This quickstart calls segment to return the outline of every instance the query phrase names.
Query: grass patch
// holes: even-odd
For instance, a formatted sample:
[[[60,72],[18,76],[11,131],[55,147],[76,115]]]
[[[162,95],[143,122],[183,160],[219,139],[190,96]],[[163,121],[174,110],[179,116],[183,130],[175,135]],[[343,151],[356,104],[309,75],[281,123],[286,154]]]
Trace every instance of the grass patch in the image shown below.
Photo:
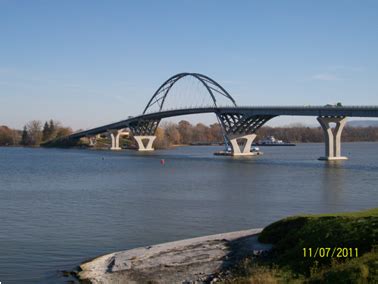
[[[378,251],[374,250],[369,253],[365,253],[363,256],[340,263],[335,261],[328,267],[324,267],[321,269],[314,271],[310,276],[308,280],[309,283],[372,283],[378,283]]]
[[[266,278],[268,283],[378,283],[378,208],[356,212],[330,214],[302,215],[285,218],[266,227],[259,236],[259,241],[273,244],[273,248],[267,256],[250,260],[246,260],[236,268],[233,280],[229,283],[260,283],[260,277]],[[328,257],[304,257],[304,248],[312,248],[313,252],[318,248],[331,248]],[[353,248],[353,257],[331,257],[334,247],[341,248]],[[354,257],[356,247],[358,251],[358,258]]]

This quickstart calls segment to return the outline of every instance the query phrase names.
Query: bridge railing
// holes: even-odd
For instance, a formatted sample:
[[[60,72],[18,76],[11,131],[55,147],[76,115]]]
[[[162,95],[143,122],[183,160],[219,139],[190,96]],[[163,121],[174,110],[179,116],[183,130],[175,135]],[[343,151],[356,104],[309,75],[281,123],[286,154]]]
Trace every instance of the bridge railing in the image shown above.
[[[238,108],[261,108],[265,109],[268,108],[293,109],[304,108],[302,109],[311,108],[316,108],[316,109],[320,108],[325,109],[323,108],[332,109],[344,109],[348,108],[359,109],[374,109],[378,108],[378,105],[362,106],[364,105],[345,105],[341,106],[331,105],[302,105],[304,106],[298,105],[277,106],[273,105],[256,105],[252,106],[248,105],[238,105]]]
[[[236,107],[233,105],[220,105],[216,106],[212,105],[202,105],[200,106],[194,105],[184,107],[176,108],[170,108],[164,109],[160,112],[177,111],[177,110],[192,109],[198,109],[221,108],[236,108],[259,109],[377,109],[378,105],[365,106],[361,105],[345,105],[341,106],[331,105],[289,105],[284,106],[280,105],[281,106],[269,105],[239,105]],[[148,112],[151,113],[158,113],[156,112]]]

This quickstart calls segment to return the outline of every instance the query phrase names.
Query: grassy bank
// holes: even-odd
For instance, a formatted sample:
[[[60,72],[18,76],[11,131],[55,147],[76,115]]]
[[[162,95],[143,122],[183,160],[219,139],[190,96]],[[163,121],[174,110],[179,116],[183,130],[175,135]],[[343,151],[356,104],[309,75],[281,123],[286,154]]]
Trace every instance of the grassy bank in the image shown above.
[[[265,228],[259,237],[259,241],[273,244],[273,249],[266,255],[255,258],[246,259],[233,269],[233,277],[225,282],[234,283],[378,283],[378,208],[357,212],[335,214],[303,215],[286,218],[272,224]],[[343,250],[339,248],[348,248]]]

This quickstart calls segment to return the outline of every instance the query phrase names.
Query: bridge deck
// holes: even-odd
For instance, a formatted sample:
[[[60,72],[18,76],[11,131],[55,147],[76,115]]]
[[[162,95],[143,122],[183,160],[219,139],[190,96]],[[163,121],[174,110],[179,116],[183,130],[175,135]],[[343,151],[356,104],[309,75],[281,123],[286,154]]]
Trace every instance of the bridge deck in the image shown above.
[[[176,116],[205,113],[218,113],[216,114],[229,113],[255,115],[262,115],[279,116],[283,115],[290,116],[321,116],[354,117],[378,117],[378,106],[273,106],[261,107],[241,106],[233,107],[207,107],[183,109],[176,109],[140,115],[124,120],[73,134],[68,137],[71,138],[78,138],[103,133],[110,129],[120,129],[128,127],[130,123],[140,120],[157,119],[161,119]]]

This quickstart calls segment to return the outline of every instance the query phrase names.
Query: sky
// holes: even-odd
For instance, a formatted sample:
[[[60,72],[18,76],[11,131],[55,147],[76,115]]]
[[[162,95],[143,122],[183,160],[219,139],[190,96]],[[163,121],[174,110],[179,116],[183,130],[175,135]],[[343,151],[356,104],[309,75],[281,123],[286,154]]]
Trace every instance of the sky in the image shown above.
[[[181,72],[198,72],[213,78],[229,92],[239,105],[322,105],[339,102],[345,105],[378,105],[378,1],[300,1],[224,1],[198,0],[162,1],[30,0],[0,0],[0,124],[19,129],[27,122],[34,119],[44,121],[51,118],[75,129],[85,129],[98,126],[140,114],[155,91],[168,77]],[[283,125],[298,122],[315,125],[316,118],[280,117],[272,120],[271,125]],[[216,116],[197,115],[184,118],[192,121],[210,123]]]

